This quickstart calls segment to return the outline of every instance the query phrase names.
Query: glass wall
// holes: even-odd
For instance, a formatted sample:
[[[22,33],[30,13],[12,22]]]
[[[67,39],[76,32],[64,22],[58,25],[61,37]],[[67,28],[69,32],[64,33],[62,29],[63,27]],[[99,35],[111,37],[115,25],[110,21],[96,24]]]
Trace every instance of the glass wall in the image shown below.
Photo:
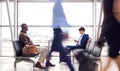
[[[2,25],[1,23],[2,27],[2,38],[3,42],[5,39],[5,41],[8,40],[6,41],[11,40],[10,30],[9,26],[10,27],[9,23],[8,14],[7,7],[5,2],[2,2]],[[14,22],[14,4],[15,3],[11,2],[9,3],[10,15],[12,24],[11,22],[12,26]]]
[[[1,37],[2,33],[1,30],[2,32],[2,28],[0,27],[0,57],[2,54],[1,50],[2,52],[2,35]],[[0,1],[0,26],[2,24],[2,3]]]
[[[28,3],[28,2],[26,3],[23,2],[19,3],[19,25],[22,25],[20,24],[25,23],[29,25],[30,26],[36,26],[39,31],[37,31],[38,33],[36,34],[42,35],[46,32],[45,37],[46,35],[49,36],[49,34],[52,35],[52,31],[51,31],[47,28],[45,29],[44,27],[44,32],[43,34],[43,30],[40,29],[45,26],[46,27],[50,26],[48,27],[50,27],[52,23],[52,11],[54,3],[52,2],[41,2],[43,3],[39,2],[41,3],[37,2],[31,3],[32,2]],[[93,7],[92,2],[64,2],[62,3],[65,14],[68,22],[72,27],[70,29],[69,34],[70,32],[70,37],[79,37],[79,33],[78,32],[78,28],[82,26],[85,26],[86,30],[86,33],[90,34],[91,38],[92,36],[92,30],[93,29],[87,29],[91,27],[92,28],[93,22],[93,15],[92,11],[93,13],[92,9]],[[76,35],[72,35],[74,34],[78,34],[78,35],[74,36]],[[33,28],[29,29],[32,30],[32,29]],[[33,32],[35,31],[30,31]],[[74,29],[74,33],[73,31]]]
[[[53,38],[53,31],[51,26],[52,22],[52,11],[54,4],[53,2],[18,2],[18,13],[17,18],[18,16],[18,22],[16,23],[14,23],[14,2],[10,2],[9,5],[10,9],[10,13],[12,24],[12,28],[14,34],[15,32],[16,30],[17,32],[18,33],[14,35],[17,35],[18,36],[21,29],[20,26],[22,23],[26,23],[28,25],[29,29],[28,34],[30,38],[35,42],[33,43],[37,43],[41,45],[47,45],[41,43],[48,43],[48,39],[49,40]],[[95,29],[92,27],[97,27],[93,25],[95,19],[97,25],[99,21],[100,7],[101,3],[99,2],[96,3],[96,5],[92,2],[64,2],[62,3],[65,14],[68,22],[71,26],[69,29],[69,36],[71,39],[78,38],[80,35],[78,31],[79,27],[84,26],[86,30],[86,33],[92,38],[94,38],[94,33],[96,32],[92,31]],[[10,52],[13,50],[12,48],[10,31],[10,25],[9,25],[7,9],[6,4],[5,2],[1,2],[0,8],[1,10],[0,15],[0,35],[1,39],[0,45],[2,45],[2,55],[12,54],[14,52]],[[18,27],[18,32],[14,27],[15,24],[16,26],[15,27]],[[7,54],[3,51],[6,50],[8,50],[8,52]],[[96,9],[94,9],[93,10],[94,6],[96,6]],[[6,48],[10,48],[11,49],[6,49]],[[95,12],[93,11],[95,10]],[[95,17],[94,16],[95,13]]]
[[[8,16],[8,10],[6,4],[6,2],[1,2],[1,11],[0,9],[1,13],[1,22],[0,27],[1,31],[0,29],[1,34],[0,35],[2,43],[1,41],[2,56],[3,55],[4,56],[5,55],[10,56],[8,55],[13,55],[13,50],[11,42],[11,37],[10,28]],[[10,14],[11,22],[11,23],[13,27],[14,21],[14,3],[12,2],[9,3]],[[14,28],[12,28],[12,29],[13,29]],[[6,54],[6,52],[7,52],[7,53]]]
[[[19,23],[22,24],[20,23],[26,22],[30,25],[38,25],[42,26],[42,25],[44,26],[48,25],[46,26],[51,26],[52,20],[52,11],[54,3],[52,2],[41,2],[43,3],[39,2],[41,3],[37,2],[31,3],[32,2],[28,3],[28,2],[26,3],[23,2],[19,3]],[[93,21],[92,15],[92,11],[93,13],[92,8],[93,8],[92,6],[92,2],[64,2],[62,3],[64,11],[66,15],[68,23],[73,26],[88,25],[92,25],[92,19]]]

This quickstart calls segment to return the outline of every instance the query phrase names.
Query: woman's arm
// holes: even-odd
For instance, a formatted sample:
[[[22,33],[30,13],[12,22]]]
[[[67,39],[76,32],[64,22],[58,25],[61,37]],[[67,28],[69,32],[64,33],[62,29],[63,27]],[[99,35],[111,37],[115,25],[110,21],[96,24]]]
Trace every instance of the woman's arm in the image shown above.
[[[117,21],[120,23],[120,0],[114,0],[113,7],[113,13]]]

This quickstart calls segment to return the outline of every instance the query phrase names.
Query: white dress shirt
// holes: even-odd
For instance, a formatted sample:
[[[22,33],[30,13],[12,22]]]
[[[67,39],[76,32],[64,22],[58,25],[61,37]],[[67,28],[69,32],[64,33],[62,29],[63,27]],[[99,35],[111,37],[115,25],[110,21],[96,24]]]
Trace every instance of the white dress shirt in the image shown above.
[[[81,41],[83,37],[84,33],[83,35],[82,33],[78,41],[78,45],[81,45]]]

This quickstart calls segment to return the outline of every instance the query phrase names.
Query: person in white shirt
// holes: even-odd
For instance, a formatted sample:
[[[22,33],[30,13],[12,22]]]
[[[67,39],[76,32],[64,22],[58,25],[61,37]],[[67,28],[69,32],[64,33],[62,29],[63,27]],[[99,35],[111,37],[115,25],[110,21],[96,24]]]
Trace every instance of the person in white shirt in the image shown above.
[[[65,47],[71,50],[78,49],[85,49],[85,47],[89,38],[89,35],[85,33],[85,28],[84,27],[80,27],[79,30],[80,35],[81,34],[78,40],[74,40],[77,44],[74,46],[67,46]]]
[[[69,54],[71,50],[80,49],[84,50],[86,46],[87,42],[89,38],[89,35],[87,34],[85,34],[85,28],[84,27],[80,27],[79,30],[80,35],[81,34],[78,40],[74,40],[76,43],[76,45],[67,45],[65,49],[64,49],[67,54]],[[62,60],[60,57],[60,62],[65,62],[63,58]],[[76,57],[76,59],[77,59],[77,58]]]

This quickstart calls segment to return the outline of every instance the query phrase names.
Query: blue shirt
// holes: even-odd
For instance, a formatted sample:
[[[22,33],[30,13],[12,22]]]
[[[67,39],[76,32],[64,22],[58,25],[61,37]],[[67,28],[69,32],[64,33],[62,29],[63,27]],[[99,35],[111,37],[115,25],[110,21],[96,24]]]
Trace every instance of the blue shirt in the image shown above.
[[[61,0],[57,0],[56,2],[55,0],[55,4],[53,8],[53,14],[52,27],[55,28],[65,27],[69,27],[70,26],[67,21],[66,18],[65,14],[64,14],[61,2]]]

